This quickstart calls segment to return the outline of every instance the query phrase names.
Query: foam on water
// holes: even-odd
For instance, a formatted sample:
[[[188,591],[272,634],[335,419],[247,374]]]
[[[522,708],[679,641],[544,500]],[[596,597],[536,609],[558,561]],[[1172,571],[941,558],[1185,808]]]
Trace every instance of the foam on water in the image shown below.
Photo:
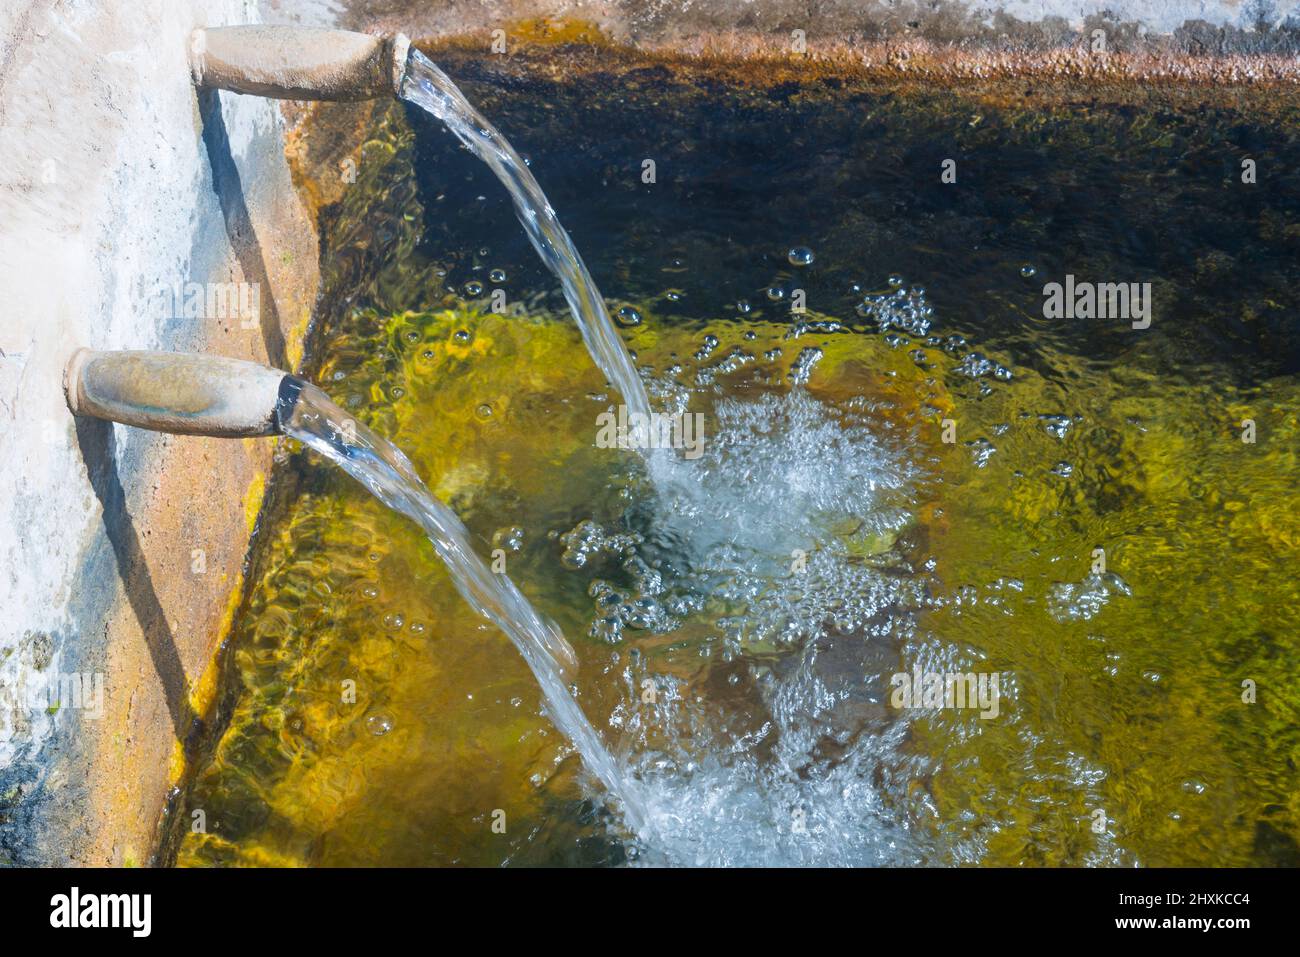
[[[848,520],[861,523],[860,532],[881,533],[896,527],[902,515],[882,508],[884,492],[904,489],[915,469],[856,419],[854,407],[839,411],[823,404],[800,387],[782,394],[766,393],[753,400],[725,399],[715,405],[711,419],[713,428],[699,461],[660,456],[651,463],[651,479],[659,497],[658,520],[663,537],[680,538],[698,564],[721,544],[747,552],[751,559],[788,565],[794,549],[810,549],[824,537],[828,524]]]
[[[664,456],[650,460],[650,507],[636,531],[608,531],[587,521],[565,537],[570,567],[581,567],[596,553],[618,554],[633,583],[630,589],[597,579],[592,588],[598,610],[591,632],[616,643],[640,633],[709,635],[698,648],[725,677],[723,695],[706,694],[679,679],[656,675],[656,700],[648,706],[640,694],[648,671],[639,656],[623,672],[628,696],[610,718],[639,781],[649,820],[634,846],[643,862],[699,865],[902,864],[920,859],[890,786],[908,759],[898,751],[907,723],[885,708],[882,675],[896,669],[899,646],[914,626],[911,613],[923,599],[921,585],[870,559],[887,552],[910,518],[899,505],[918,473],[903,451],[862,424],[863,399],[836,409],[797,385],[787,391],[717,401],[711,419],[716,424],[698,461]]]

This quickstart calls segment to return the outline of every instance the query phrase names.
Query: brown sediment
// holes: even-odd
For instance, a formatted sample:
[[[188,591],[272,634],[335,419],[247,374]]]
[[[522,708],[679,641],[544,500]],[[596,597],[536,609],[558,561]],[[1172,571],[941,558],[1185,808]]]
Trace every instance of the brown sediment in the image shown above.
[[[1094,53],[1084,38],[1071,45],[1036,48],[1022,41],[1000,50],[986,42],[959,45],[914,35],[898,39],[808,38],[804,52],[794,52],[789,34],[731,30],[639,39],[619,27],[571,18],[534,17],[505,24],[506,55],[492,52],[501,35],[482,29],[416,39],[420,50],[456,73],[498,84],[543,80],[562,83],[609,74],[625,77],[643,73],[647,91],[660,82],[753,89],[780,87],[799,97],[849,97],[856,93],[950,90],[990,106],[1044,107],[1085,102],[1091,105],[1120,104],[1248,105],[1256,114],[1293,110],[1300,90],[1300,58],[1276,53],[1193,54],[1168,43],[1147,42],[1131,50]],[[286,150],[294,183],[313,215],[338,201],[365,158],[366,138],[380,111],[394,109],[390,102],[372,101],[356,103],[285,103]],[[393,26],[383,19],[367,26]]]
[[[950,88],[972,96],[999,101],[1032,99],[1045,103],[1084,96],[1101,101],[1131,102],[1154,96],[1193,96],[1199,101],[1232,99],[1261,92],[1300,90],[1300,58],[1277,53],[1204,55],[1153,46],[1130,51],[1094,52],[1087,42],[1047,49],[1014,48],[997,49],[984,45],[955,45],[922,38],[857,40],[851,37],[810,40],[797,52],[789,36],[736,31],[700,34],[665,41],[618,42],[592,24],[529,20],[508,26],[508,55],[492,54],[493,35],[487,31],[418,40],[417,46],[433,59],[476,54],[481,68],[496,77],[540,77],[559,82],[610,71],[621,74],[653,68],[670,71],[674,80],[721,83],[743,89],[797,83],[807,93],[823,88],[829,96],[859,88]]]
[[[287,102],[283,112],[289,124],[285,134],[285,151],[293,183],[313,219],[318,216],[322,208],[337,202],[351,183],[364,158],[367,135],[378,112],[392,107],[391,102],[373,100],[357,102]]]

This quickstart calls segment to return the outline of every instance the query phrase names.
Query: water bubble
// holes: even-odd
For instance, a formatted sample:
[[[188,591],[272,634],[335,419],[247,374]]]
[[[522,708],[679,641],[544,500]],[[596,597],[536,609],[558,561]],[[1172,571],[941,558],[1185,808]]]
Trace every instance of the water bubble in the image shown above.
[[[494,411],[491,405],[487,403],[484,403],[477,406],[475,413],[479,418],[484,420],[489,419],[493,416]]]
[[[1020,270],[1020,275],[1025,278],[1033,277],[1036,273],[1036,268],[1030,264],[1024,264]]]
[[[367,729],[375,736],[382,736],[388,733],[393,729],[394,725],[393,719],[387,715],[377,714],[369,717],[366,722]]]
[[[1061,414],[1041,414],[1037,417],[1044,423],[1044,428],[1047,433],[1058,439],[1065,439],[1073,423],[1069,417]]]
[[[788,252],[787,258],[790,263],[795,266],[804,267],[812,264],[814,260],[814,254],[812,250],[807,247],[799,246],[791,248]]]
[[[904,282],[904,278],[899,275],[895,274],[889,276],[887,282],[892,287],[898,287],[902,286]]]
[[[484,289],[483,284],[474,279],[464,284],[464,290],[466,294],[471,297],[477,297],[482,295]]]
[[[707,359],[713,352],[718,347],[719,341],[715,335],[709,334],[703,338],[702,348],[695,353],[695,358],[700,361]]]
[[[640,325],[642,321],[642,317],[638,310],[630,306],[624,306],[617,311],[616,318],[619,325],[625,327],[634,327]]]
[[[770,286],[766,293],[768,299],[775,302],[784,299],[785,295],[785,291],[784,288],[778,285]]]
[[[472,337],[471,333],[467,330],[463,329],[459,329],[452,335],[457,342],[466,343],[470,341]]]
[[[427,360],[430,360],[434,358],[435,354],[432,350],[423,350],[422,357]]]
[[[495,547],[502,548],[517,552],[522,548],[524,533],[522,528],[515,526],[511,526],[499,529],[494,533],[492,541]]]
[[[498,268],[490,270],[489,277],[490,281],[496,284],[501,284],[506,282],[508,278],[506,271]]]
[[[404,623],[403,617],[399,614],[393,613],[384,617],[383,624],[388,628],[395,630],[400,630]]]
[[[416,331],[408,331],[406,334],[407,341],[414,342],[419,339],[419,333]]]
[[[410,629],[411,633],[418,636],[422,636],[427,632],[427,627],[423,622],[411,622]]]
[[[372,585],[367,585],[362,589],[362,593],[365,598],[374,600],[372,599],[378,598],[379,592],[378,588]]]
[[[748,314],[752,309],[752,307],[748,300],[742,299],[736,302],[736,307],[737,311],[742,314]]]

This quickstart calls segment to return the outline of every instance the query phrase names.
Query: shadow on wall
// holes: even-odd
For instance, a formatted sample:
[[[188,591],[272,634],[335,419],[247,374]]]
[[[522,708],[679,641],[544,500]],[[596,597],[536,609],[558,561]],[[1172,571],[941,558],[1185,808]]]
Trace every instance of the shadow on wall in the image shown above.
[[[202,90],[197,93],[203,129],[202,136],[208,154],[214,190],[221,208],[229,241],[242,270],[245,282],[254,283],[268,292],[272,287],[264,255],[245,201],[243,185],[231,149],[218,92],[214,90]],[[259,317],[268,363],[275,368],[287,370],[286,344],[274,295],[265,295],[259,299],[270,314]]]
[[[125,491],[120,478],[112,423],[103,420],[81,417],[76,419],[77,442],[93,489],[102,507],[104,530],[115,557],[124,593],[137,620],[163,688],[176,739],[188,745],[200,726],[188,700],[186,673],[170,625],[154,587],[137,532],[127,507]]]
[[[84,417],[76,419],[76,440],[93,490],[102,508],[105,535],[112,549],[123,591],[138,622],[163,689],[175,736],[189,750],[202,726],[188,699],[188,680],[173,632],[153,583],[137,531],[130,514],[118,464],[112,423]],[[210,162],[213,185],[224,219],[227,235],[247,282],[258,283],[264,290],[271,287],[269,272],[244,196],[243,187],[216,91],[199,91],[198,96],[204,142]],[[267,356],[273,367],[286,368],[286,345],[273,295],[262,298],[270,312],[260,323]]]
[[[124,594],[138,623],[163,690],[175,739],[183,743],[188,753],[201,736],[202,724],[189,703],[187,678],[173,631],[156,591],[137,531],[129,510],[119,462],[113,423],[79,416],[74,419],[76,444],[94,493],[102,508],[103,538],[90,552],[81,572],[97,583],[82,595],[88,614],[72,613],[73,619],[105,622],[112,613],[112,594]],[[52,738],[37,746],[27,745],[9,765],[0,768],[0,866],[41,866],[91,863],[79,857],[76,850],[88,840],[84,767],[77,753],[82,742],[75,724],[55,726]],[[58,645],[74,655],[87,650],[75,632],[57,639]],[[51,754],[63,754],[71,763],[62,774],[50,777]],[[120,592],[110,584],[109,551],[120,581]]]
[[[104,532],[112,548],[123,590],[141,629],[164,692],[176,739],[190,747],[201,724],[189,703],[187,675],[172,630],[154,586],[137,531],[131,517],[119,471],[112,424],[103,420],[81,417],[76,419],[76,439],[93,489],[103,509]],[[226,232],[246,280],[269,290],[271,283],[263,252],[252,222],[216,91],[199,91],[198,99],[203,128],[202,136],[209,158],[214,189],[224,218]],[[260,322],[267,357],[274,367],[287,367],[286,345],[274,296],[262,298],[271,313]]]

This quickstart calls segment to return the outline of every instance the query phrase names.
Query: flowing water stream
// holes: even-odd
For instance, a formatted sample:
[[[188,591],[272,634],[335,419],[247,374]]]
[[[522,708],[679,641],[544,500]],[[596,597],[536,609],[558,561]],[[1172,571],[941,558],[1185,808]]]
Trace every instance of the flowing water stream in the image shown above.
[[[650,400],[626,347],[610,319],[604,300],[532,172],[510,143],[473,107],[446,74],[416,49],[411,51],[401,95],[444,122],[463,144],[492,170],[511,195],[520,222],[541,259],[559,281],[591,357],[626,404],[629,413],[650,420]],[[497,589],[506,601],[495,604],[489,617],[511,637],[538,678],[556,723],[580,751],[586,764],[621,805],[631,831],[641,833],[646,825],[645,810],[633,792],[634,783],[607,753],[598,736],[563,685],[555,651],[566,644],[549,622],[544,624],[514,587],[505,579]],[[419,486],[424,525],[434,534],[428,523],[433,508],[440,509],[442,529],[453,523],[463,532],[453,514]],[[440,548],[450,566],[454,559],[462,568],[472,552],[465,548],[453,551]],[[479,562],[472,570],[481,589],[491,580],[492,574]],[[407,478],[416,478],[408,468]]]
[[[577,667],[575,654],[555,625],[538,614],[506,575],[494,573],[475,553],[466,530],[453,511],[431,494],[401,450],[348,415],[315,386],[305,382],[289,417],[283,423],[285,434],[302,442],[340,467],[389,507],[412,519],[424,530],[450,574],[459,592],[475,611],[495,624],[514,644],[534,674],[544,694],[550,718],[580,751],[587,766],[619,804],[631,828],[639,831],[645,824],[645,811],[624,771],[615,763],[566,687],[566,672]]]
[[[411,52],[401,96],[440,119],[474,155],[487,164],[510,193],[517,215],[537,254],[561,283],[571,311],[592,358],[627,405],[629,413],[648,417],[651,410],[648,395],[631,359],[610,318],[606,306],[578,252],[529,168],[508,141],[473,107],[446,74],[416,49]]]

